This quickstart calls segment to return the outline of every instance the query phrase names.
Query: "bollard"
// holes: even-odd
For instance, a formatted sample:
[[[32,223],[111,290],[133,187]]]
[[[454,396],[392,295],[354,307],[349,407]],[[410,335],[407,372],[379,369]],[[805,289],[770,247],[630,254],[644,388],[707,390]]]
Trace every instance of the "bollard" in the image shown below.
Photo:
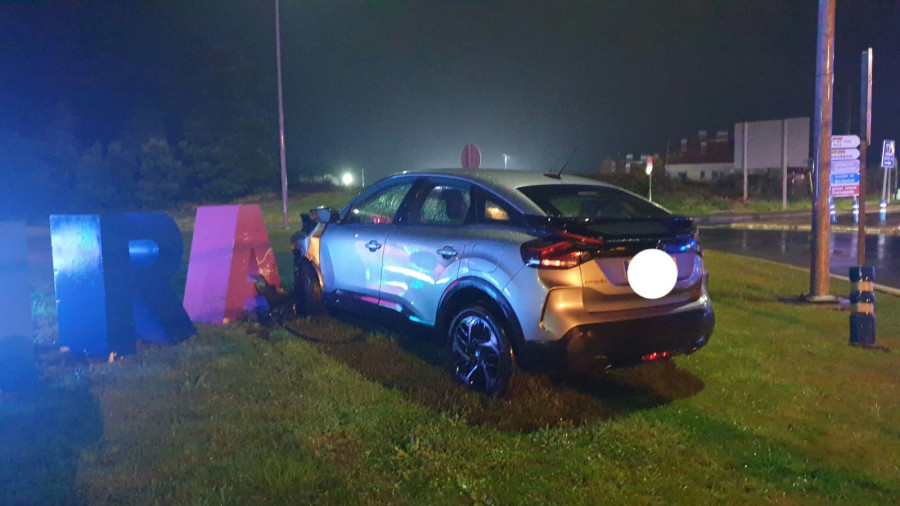
[[[850,324],[850,344],[855,346],[874,347],[876,342],[875,300],[874,289],[875,268],[871,266],[854,266],[849,269],[849,276],[851,283],[850,301],[851,305]]]
[[[887,204],[886,200],[881,200],[879,206],[879,221],[882,222],[886,221],[887,208]]]
[[[852,219],[853,223],[859,223],[859,203],[858,199],[854,199],[853,203],[852,204]]]
[[[828,202],[829,202],[829,206],[830,222],[833,224],[837,224],[836,205],[833,198],[829,197]]]

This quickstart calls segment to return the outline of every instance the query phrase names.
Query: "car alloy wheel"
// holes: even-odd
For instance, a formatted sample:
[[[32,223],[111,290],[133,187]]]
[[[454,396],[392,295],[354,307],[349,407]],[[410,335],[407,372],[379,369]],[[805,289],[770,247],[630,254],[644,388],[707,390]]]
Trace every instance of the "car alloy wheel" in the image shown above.
[[[465,308],[455,316],[449,330],[449,368],[454,377],[469,388],[486,394],[498,396],[504,393],[512,371],[512,357],[506,334],[502,326],[498,324],[491,312],[480,306],[471,306]]]

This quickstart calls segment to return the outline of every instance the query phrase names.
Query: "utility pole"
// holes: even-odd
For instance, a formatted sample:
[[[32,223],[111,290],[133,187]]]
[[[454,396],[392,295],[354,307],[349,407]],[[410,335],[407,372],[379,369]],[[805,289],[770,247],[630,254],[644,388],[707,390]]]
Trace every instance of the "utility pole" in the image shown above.
[[[283,229],[288,230],[288,219],[287,200],[288,196],[287,187],[286,159],[285,150],[284,121],[283,100],[282,79],[281,52],[279,4],[279,0],[275,0],[276,41],[277,75],[277,82],[279,121],[280,161],[283,213]]]
[[[830,231],[829,211],[827,203],[830,191],[830,169],[832,122],[832,109],[835,9],[835,0],[819,0],[818,7],[815,120],[814,131],[814,146],[816,162],[815,171],[816,182],[812,221],[811,267],[810,274],[810,293],[808,298],[811,302],[830,301],[833,297],[829,295]]]

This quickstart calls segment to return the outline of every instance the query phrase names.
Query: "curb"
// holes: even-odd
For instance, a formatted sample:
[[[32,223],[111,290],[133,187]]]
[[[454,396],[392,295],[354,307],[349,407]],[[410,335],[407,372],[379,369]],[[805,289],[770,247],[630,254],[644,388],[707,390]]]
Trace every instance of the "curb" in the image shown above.
[[[730,223],[723,224],[723,228],[750,230],[794,231],[811,232],[811,225],[807,224],[762,223]],[[866,226],[866,235],[890,235],[895,236],[900,235],[900,226],[889,227],[879,226]],[[833,233],[839,233],[854,234],[858,233],[858,226],[832,225],[829,230]]]
[[[781,219],[802,218],[811,218],[812,209],[808,210],[796,211],[785,211],[765,213],[730,214],[726,213],[709,215],[692,218],[695,224],[723,224],[743,222],[768,222]],[[895,213],[900,213],[900,204],[890,204],[887,208],[889,214]],[[879,212],[877,204],[873,210],[867,206],[866,215],[877,215]],[[838,216],[850,216],[851,212],[838,212]]]
[[[746,257],[746,255],[741,255],[714,250],[711,250],[719,254],[750,258],[793,269],[809,273],[809,268],[806,268],[771,260],[753,257]],[[876,290],[895,296],[900,297],[900,288],[896,288],[875,283],[873,285]],[[843,276],[829,272],[829,278],[850,283],[849,276]]]

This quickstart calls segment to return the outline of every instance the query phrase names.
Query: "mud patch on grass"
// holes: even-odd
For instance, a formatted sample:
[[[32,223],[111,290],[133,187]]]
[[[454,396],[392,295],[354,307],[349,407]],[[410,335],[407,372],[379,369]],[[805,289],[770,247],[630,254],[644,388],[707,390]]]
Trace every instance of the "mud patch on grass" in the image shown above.
[[[320,350],[352,368],[368,379],[401,393],[407,399],[473,425],[493,427],[504,431],[523,432],[552,427],[572,427],[614,418],[636,410],[649,408],[694,395],[704,388],[703,382],[670,361],[645,365],[630,369],[576,376],[535,374],[520,370],[512,378],[504,398],[491,398],[468,390],[454,382],[450,374],[444,370],[442,348],[432,340],[422,339],[421,330],[395,329],[368,322],[353,321],[353,325],[325,317],[321,319],[302,319],[290,322],[287,326],[298,335],[311,337]]]

